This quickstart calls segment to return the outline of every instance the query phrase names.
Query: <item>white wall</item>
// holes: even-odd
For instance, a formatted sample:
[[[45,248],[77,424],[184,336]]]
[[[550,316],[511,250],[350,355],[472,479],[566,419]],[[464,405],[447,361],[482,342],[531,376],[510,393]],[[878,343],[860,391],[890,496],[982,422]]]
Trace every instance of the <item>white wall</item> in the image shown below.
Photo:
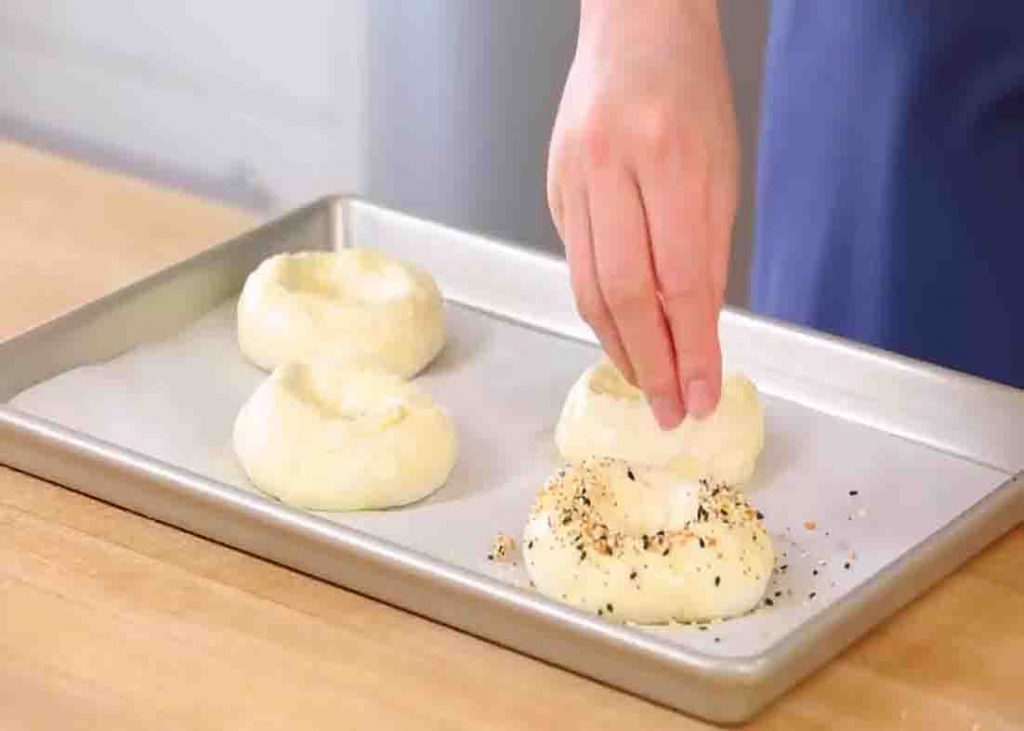
[[[165,0],[0,0],[0,132],[264,210],[292,206],[326,190],[358,189],[362,185],[363,163],[366,18],[363,0],[296,0],[285,4],[218,0],[171,2]]]

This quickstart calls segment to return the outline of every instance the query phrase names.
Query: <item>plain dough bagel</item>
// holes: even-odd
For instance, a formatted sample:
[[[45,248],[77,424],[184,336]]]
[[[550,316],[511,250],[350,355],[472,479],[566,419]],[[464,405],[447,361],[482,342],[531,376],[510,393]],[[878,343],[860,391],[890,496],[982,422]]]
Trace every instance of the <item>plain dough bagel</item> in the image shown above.
[[[685,480],[666,470],[631,466],[622,460],[595,458],[565,467],[548,481],[532,509],[523,537],[524,562],[535,587],[544,595],[615,620],[651,624],[704,621],[741,615],[757,606],[764,594],[775,563],[774,549],[757,513],[740,493],[727,487]]]
[[[321,365],[290,364],[280,367],[262,383],[238,413],[234,429],[234,448],[241,464],[252,482],[261,490],[289,504],[312,509],[338,511],[383,508],[410,503],[431,494],[445,482],[455,462],[458,442],[452,421],[424,390],[389,373],[368,371],[347,371]]]
[[[604,360],[586,371],[569,391],[556,431],[556,443],[563,457],[570,462],[592,456],[616,457],[638,464],[669,468],[684,477],[734,485],[746,482],[751,476],[763,447],[763,413],[757,390],[751,381],[741,374],[729,374],[723,380],[721,399],[715,411],[704,419],[687,418],[675,429],[666,432],[660,429],[642,393],[626,381],[610,361]]]
[[[342,365],[383,369],[407,379],[421,370],[442,350],[445,338],[443,301],[437,286],[427,273],[380,253],[362,249],[345,249],[335,252],[307,252],[276,255],[264,261],[248,276],[238,304],[238,341],[243,354],[255,364],[269,370],[284,363],[327,361]]]

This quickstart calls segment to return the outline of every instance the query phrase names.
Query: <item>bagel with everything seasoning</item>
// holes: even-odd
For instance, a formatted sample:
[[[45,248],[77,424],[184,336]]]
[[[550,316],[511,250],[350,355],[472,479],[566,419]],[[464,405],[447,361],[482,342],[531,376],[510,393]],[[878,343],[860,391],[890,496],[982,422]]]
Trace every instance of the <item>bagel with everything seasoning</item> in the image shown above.
[[[705,621],[742,615],[757,606],[764,595],[776,560],[773,546],[757,512],[739,491],[701,481],[690,481],[666,470],[633,465],[615,458],[591,458],[565,466],[549,479],[533,506],[523,535],[523,553],[527,570],[536,588],[544,595],[614,620],[650,624]]]

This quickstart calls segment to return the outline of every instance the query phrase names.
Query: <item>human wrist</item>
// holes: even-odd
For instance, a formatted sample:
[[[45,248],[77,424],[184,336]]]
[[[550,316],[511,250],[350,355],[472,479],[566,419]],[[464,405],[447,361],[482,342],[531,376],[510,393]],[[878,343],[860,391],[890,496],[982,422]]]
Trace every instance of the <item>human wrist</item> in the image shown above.
[[[696,20],[714,24],[717,28],[719,13],[719,0],[580,0],[580,27],[582,32],[585,25],[598,19],[606,17],[610,14],[625,13],[633,14],[646,13],[656,15],[671,14],[675,16],[682,12]]]

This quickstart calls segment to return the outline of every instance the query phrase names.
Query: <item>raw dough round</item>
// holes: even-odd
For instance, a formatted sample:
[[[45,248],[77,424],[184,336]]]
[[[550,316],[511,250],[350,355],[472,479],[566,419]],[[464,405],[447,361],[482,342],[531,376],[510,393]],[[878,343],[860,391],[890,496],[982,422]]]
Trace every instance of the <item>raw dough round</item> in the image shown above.
[[[548,481],[533,507],[523,536],[523,553],[528,572],[536,588],[545,595],[614,620],[648,624],[703,621],[740,615],[754,608],[763,597],[774,566],[775,552],[755,510],[748,504],[742,494],[730,488],[685,480],[666,470],[634,466],[612,458],[594,458],[565,467]]]
[[[311,509],[336,511],[383,508],[411,503],[432,493],[445,482],[457,458],[457,437],[452,421],[424,390],[389,373],[369,371],[346,371],[322,365],[288,364],[278,368],[259,387],[240,410],[234,426],[234,449],[245,471],[259,489],[287,503]]]
[[[361,249],[344,249],[337,252],[307,252],[277,255],[266,260],[248,276],[238,304],[238,341],[243,354],[260,367],[269,370],[284,363],[326,361],[351,367],[369,367],[386,370],[407,379],[425,367],[442,349],[445,339],[443,300],[434,280],[421,270],[380,253]]]
[[[741,374],[729,374],[723,380],[721,400],[715,411],[704,419],[687,418],[676,428],[670,431],[661,430],[641,392],[626,381],[610,361],[604,360],[586,371],[570,390],[556,430],[556,443],[565,460],[577,461],[590,456],[616,457],[633,463],[667,468],[684,477],[734,485],[746,482],[752,474],[763,447],[763,412],[756,388],[751,381]]]

